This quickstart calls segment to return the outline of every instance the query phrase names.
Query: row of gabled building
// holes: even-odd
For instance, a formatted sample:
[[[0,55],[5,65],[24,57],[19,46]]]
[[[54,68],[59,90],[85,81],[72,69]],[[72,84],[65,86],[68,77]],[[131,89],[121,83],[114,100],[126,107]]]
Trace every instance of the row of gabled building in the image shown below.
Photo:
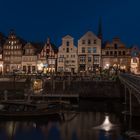
[[[35,73],[40,72],[38,73],[63,72],[78,73],[83,72],[87,74],[99,72],[102,69],[109,69],[113,70],[117,69],[121,70],[130,71],[137,73],[139,72],[139,51],[138,47],[129,48],[118,38],[113,38],[112,42],[108,42],[102,43],[101,36],[96,36],[93,32],[89,31],[82,36],[78,41],[77,47],[74,44],[74,38],[68,35],[62,38],[62,42],[61,46],[57,47],[51,43],[49,37],[44,44],[42,43],[35,43],[27,42],[16,36],[16,35],[12,30],[7,37],[0,36],[0,73],[19,72],[31,73]]]

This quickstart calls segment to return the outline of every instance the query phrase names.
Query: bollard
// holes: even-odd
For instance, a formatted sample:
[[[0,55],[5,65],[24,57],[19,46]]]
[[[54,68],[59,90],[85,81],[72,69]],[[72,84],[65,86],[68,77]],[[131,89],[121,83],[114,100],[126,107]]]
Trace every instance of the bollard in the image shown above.
[[[7,95],[8,91],[6,90],[4,90],[4,100],[7,101],[8,99]]]
[[[55,80],[53,80],[53,91],[55,91]]]
[[[65,89],[65,80],[63,80],[63,92]]]

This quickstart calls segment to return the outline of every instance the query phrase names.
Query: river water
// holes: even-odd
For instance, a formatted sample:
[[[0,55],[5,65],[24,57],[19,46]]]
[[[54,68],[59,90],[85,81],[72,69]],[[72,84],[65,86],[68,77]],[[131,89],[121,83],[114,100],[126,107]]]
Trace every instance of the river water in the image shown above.
[[[91,101],[87,100],[89,101],[83,101],[79,103],[79,107],[70,111],[66,111],[63,116],[61,115],[56,116],[52,118],[46,118],[34,120],[26,121],[28,120],[17,121],[19,120],[13,121],[6,121],[1,120],[0,123],[0,140],[125,140],[129,139],[124,135],[130,132],[139,132],[140,129],[139,118],[133,118],[127,117],[121,114],[121,103],[117,101]]]

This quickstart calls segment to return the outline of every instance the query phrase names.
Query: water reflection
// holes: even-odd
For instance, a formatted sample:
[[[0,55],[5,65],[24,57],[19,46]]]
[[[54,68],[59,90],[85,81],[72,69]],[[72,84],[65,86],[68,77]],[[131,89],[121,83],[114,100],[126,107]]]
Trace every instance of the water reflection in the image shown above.
[[[65,113],[64,116],[65,120],[47,120],[47,118],[43,120],[37,121],[11,121],[1,122],[0,125],[0,139],[5,140],[11,139],[14,140],[65,140],[100,140],[98,139],[103,140],[104,138],[108,138],[113,140],[115,139],[119,139],[120,135],[120,129],[111,130],[111,133],[107,134],[104,130],[97,129],[93,129],[92,130],[93,126],[97,126],[103,122],[103,126],[109,125],[107,124],[110,123],[109,118],[113,124],[119,124],[119,118],[114,114],[110,114],[110,118],[106,117],[105,121],[104,118],[104,113],[100,112],[81,112],[76,114],[74,113]],[[108,131],[109,128],[105,129]]]
[[[107,115],[106,114],[105,119],[102,125],[101,124],[102,129],[104,129],[106,131],[110,131],[113,127],[114,125],[110,122],[109,117],[109,115]]]
[[[110,122],[110,118],[109,114],[106,114],[105,112],[105,117],[104,122],[100,125],[92,128],[97,129],[104,130],[108,132],[109,131],[113,129],[117,129],[118,127],[118,125],[115,125]]]

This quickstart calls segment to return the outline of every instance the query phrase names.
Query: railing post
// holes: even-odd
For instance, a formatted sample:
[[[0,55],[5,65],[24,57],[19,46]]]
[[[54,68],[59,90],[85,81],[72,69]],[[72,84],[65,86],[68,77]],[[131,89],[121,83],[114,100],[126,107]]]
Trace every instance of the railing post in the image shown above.
[[[132,98],[131,94],[132,94],[130,89],[129,96],[129,103],[130,113],[130,117],[132,114]]]
[[[126,89],[127,91],[126,86],[125,84],[125,86],[125,106],[127,103],[127,96]]]
[[[66,87],[65,83],[66,85],[65,80],[63,80],[63,91],[65,91],[65,87],[66,89],[65,85]]]
[[[53,80],[53,91],[55,91],[55,80]]]
[[[125,99],[124,106],[124,110],[127,111],[127,90],[126,85],[124,85],[125,89],[124,88],[125,92]],[[125,114],[124,119],[126,122],[126,116]]]

